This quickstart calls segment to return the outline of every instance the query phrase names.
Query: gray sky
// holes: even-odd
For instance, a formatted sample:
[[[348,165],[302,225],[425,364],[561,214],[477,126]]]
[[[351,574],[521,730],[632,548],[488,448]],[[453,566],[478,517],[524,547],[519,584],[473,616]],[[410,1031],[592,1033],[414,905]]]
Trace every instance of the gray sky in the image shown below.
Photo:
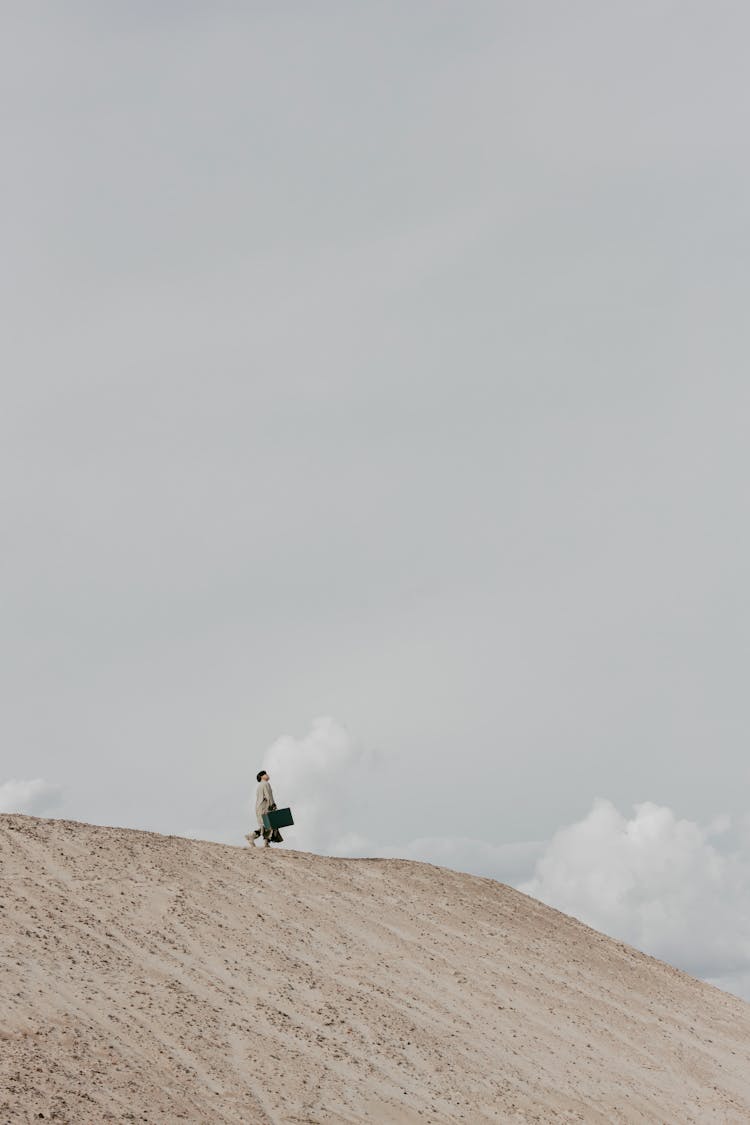
[[[743,2],[421,3],[9,3],[1,13],[3,398],[0,425],[2,519],[2,778],[43,778],[63,788],[62,815],[164,830],[244,831],[245,801],[266,748],[283,732],[302,737],[316,715],[332,715],[380,757],[357,808],[362,834],[396,846],[420,836],[469,835],[494,845],[546,838],[604,796],[620,808],[650,800],[697,820],[747,811],[748,512],[747,507],[749,181],[747,48],[750,12]]]

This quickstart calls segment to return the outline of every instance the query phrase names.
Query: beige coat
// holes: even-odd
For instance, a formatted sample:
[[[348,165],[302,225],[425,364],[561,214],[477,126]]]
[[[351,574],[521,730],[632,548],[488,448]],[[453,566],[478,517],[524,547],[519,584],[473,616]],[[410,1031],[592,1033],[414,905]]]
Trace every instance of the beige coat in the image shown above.
[[[259,828],[263,829],[264,826],[262,818],[263,814],[268,812],[275,802],[271,786],[269,781],[261,781],[258,785],[256,795],[256,815]]]

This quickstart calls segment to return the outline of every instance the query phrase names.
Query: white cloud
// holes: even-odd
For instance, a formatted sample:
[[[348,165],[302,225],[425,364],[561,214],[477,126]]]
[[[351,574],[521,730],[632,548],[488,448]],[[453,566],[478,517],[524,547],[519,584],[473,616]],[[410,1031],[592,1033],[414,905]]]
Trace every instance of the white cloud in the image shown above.
[[[346,728],[330,717],[320,717],[313,721],[310,732],[301,738],[285,735],[275,741],[264,756],[263,766],[269,773],[279,807],[291,806],[296,823],[294,828],[288,830],[288,839],[293,846],[333,854],[356,854],[366,843],[357,831],[358,813],[367,797],[367,780],[374,763],[374,755],[353,740]]]
[[[39,778],[27,780],[13,779],[0,783],[0,813],[19,813],[41,815],[53,809],[60,803],[61,797],[60,787]]]
[[[629,820],[608,800],[597,800],[586,817],[556,833],[538,860],[533,878],[519,887],[523,891],[603,931],[723,987],[745,994],[750,977],[750,852],[744,847],[724,850],[718,845],[730,826],[727,818],[706,826],[677,817],[671,809],[651,803],[638,804]]]

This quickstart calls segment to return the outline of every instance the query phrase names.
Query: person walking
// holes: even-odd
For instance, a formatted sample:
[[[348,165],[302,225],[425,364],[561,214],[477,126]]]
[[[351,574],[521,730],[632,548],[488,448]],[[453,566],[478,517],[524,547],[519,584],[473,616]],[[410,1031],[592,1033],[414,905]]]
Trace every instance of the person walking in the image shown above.
[[[246,839],[251,846],[255,846],[255,841],[263,836],[265,848],[270,847],[271,842],[278,843],[284,842],[278,829],[266,828],[263,822],[263,814],[276,809],[275,801],[268,773],[262,769],[257,775],[258,786],[256,792],[256,813],[258,828],[251,834],[246,835]]]

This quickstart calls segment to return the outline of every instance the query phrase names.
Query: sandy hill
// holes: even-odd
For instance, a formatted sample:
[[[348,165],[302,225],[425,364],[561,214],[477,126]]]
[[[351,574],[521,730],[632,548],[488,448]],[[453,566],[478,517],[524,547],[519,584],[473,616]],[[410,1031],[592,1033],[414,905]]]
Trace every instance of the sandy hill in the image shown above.
[[[0,1125],[44,1119],[60,1122],[238,1123],[437,1122],[749,1122],[750,1118],[750,1007],[495,882],[407,861],[333,859],[289,851],[248,850],[142,832],[4,815],[0,819],[0,1012]]]

